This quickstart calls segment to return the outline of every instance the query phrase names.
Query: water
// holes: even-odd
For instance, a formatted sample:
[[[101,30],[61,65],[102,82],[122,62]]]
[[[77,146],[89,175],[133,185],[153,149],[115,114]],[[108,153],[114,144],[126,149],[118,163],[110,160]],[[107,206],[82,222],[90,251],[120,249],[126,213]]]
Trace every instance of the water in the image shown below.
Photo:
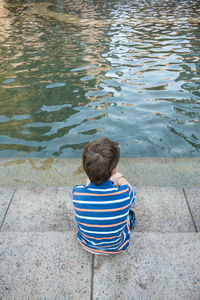
[[[119,142],[122,157],[198,157],[200,153],[200,66],[199,62],[200,46],[200,1],[126,1],[112,0],[64,1],[60,0],[40,3],[36,1],[0,1],[0,157],[79,157],[84,146],[90,141],[105,136]]]

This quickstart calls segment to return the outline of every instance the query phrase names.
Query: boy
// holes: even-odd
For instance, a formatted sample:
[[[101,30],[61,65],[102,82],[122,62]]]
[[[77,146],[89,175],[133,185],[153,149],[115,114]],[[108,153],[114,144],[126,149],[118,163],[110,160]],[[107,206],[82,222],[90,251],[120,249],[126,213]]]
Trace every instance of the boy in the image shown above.
[[[77,236],[80,243],[84,249],[95,254],[117,254],[125,251],[129,245],[130,237],[129,219],[130,221],[130,227],[134,228],[135,222],[135,213],[129,209],[134,206],[136,194],[132,187],[127,181],[122,174],[117,172],[120,155],[118,144],[106,138],[102,138],[86,145],[82,155],[82,159],[83,167],[88,177],[87,185],[77,185],[72,189],[73,202],[78,229]]]

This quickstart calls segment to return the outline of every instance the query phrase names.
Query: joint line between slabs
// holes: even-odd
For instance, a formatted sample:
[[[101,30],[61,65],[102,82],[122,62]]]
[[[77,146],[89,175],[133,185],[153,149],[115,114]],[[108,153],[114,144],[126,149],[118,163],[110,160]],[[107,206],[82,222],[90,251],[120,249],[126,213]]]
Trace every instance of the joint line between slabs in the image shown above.
[[[17,187],[14,191],[10,201],[7,208],[2,222],[0,228],[0,232],[2,228],[7,215],[9,209],[13,199],[16,191],[17,189]]]
[[[91,269],[92,267],[91,274],[91,289],[90,300],[93,300],[93,291],[94,277],[94,262],[95,256],[96,255],[92,254],[92,264]]]
[[[191,210],[187,197],[186,193],[184,188],[183,187],[183,192],[188,208],[189,212],[191,216],[192,221],[195,229],[195,232],[198,232],[196,224]]]

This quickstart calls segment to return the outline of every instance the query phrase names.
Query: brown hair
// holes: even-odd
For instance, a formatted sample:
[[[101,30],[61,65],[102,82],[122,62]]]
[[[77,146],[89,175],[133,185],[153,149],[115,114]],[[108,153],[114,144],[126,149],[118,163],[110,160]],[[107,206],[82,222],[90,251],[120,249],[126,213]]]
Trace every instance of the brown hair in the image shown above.
[[[91,142],[87,144],[82,154],[82,159],[83,167],[85,171],[91,182],[97,185],[99,185],[110,178],[112,174],[112,172],[117,165],[120,157],[120,151],[117,143],[110,140],[106,138],[101,138],[101,139]]]

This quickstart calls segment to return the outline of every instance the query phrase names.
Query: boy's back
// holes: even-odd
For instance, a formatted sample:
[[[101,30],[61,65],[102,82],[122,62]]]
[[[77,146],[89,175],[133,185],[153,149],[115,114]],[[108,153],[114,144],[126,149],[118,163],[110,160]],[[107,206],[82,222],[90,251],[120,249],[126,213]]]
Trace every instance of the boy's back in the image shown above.
[[[78,239],[83,247],[87,250],[93,253],[104,254],[113,254],[120,253],[126,250],[129,245],[130,236],[129,222],[129,215],[131,211],[132,215],[130,223],[133,227],[134,215],[130,208],[134,206],[135,194],[132,187],[121,173],[117,173],[120,154],[118,144],[106,138],[101,139],[91,142],[85,146],[82,156],[83,167],[88,177],[88,186],[81,185],[75,186],[72,191],[73,201],[78,229]]]
[[[88,251],[101,254],[114,254],[122,252],[129,246],[130,234],[129,226],[127,220],[130,208],[134,205],[135,194],[128,185],[115,186],[111,180],[107,180],[100,185],[96,185],[91,183],[87,186],[79,185],[74,187],[72,192],[73,194],[73,201],[78,229],[78,234],[77,232],[78,239],[83,247]]]

